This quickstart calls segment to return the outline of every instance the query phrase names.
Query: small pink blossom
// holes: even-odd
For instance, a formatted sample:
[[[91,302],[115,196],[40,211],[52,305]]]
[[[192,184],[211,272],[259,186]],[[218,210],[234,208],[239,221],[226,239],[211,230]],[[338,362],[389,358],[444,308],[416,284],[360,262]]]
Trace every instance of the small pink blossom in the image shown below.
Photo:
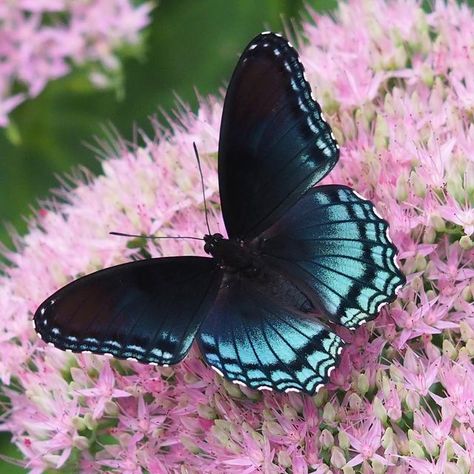
[[[104,414],[106,404],[116,398],[130,397],[132,395],[126,391],[115,388],[115,379],[114,374],[110,367],[109,363],[105,361],[102,367],[102,369],[93,388],[87,388],[78,390],[78,394],[95,401],[95,406],[92,415],[94,419],[101,418]]]
[[[357,453],[347,464],[350,467],[356,466],[367,460],[376,461],[384,465],[390,465],[390,463],[382,456],[376,453],[381,446],[382,428],[380,421],[376,418],[369,418],[358,428],[354,428],[346,433],[349,438],[353,450]]]
[[[406,389],[415,391],[421,395],[425,396],[429,394],[429,389],[437,379],[439,369],[441,364],[441,360],[429,361],[417,355],[409,348],[406,349],[404,363],[398,367],[399,370],[405,379],[405,383],[404,385]]]

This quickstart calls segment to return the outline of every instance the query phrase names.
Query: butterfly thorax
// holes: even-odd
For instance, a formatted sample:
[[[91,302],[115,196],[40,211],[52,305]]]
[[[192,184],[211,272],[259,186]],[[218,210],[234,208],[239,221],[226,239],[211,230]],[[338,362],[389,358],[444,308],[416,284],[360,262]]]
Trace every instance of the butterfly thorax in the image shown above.
[[[247,273],[257,273],[260,266],[258,263],[258,256],[253,246],[248,245],[245,241],[237,238],[229,239],[225,239],[221,234],[217,233],[212,235],[205,235],[204,238],[205,243],[204,248],[205,252],[211,255],[217,261],[219,266],[229,271],[244,271]]]

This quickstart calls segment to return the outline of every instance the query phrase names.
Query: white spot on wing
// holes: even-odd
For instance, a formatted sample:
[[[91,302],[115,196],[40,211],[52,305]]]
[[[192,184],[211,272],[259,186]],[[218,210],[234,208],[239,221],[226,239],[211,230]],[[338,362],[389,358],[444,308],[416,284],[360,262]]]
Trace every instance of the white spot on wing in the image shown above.
[[[267,391],[272,391],[272,388],[268,386],[262,385],[264,386],[261,386],[257,387],[257,390],[262,391],[266,390]]]
[[[287,389],[286,388],[285,393],[296,392],[298,392],[296,393],[300,392],[300,390],[296,388],[291,387]]]
[[[318,393],[321,388],[324,387],[324,384],[318,384],[315,390],[315,393]]]
[[[373,210],[374,213],[378,218],[383,219],[382,215],[379,212],[375,207],[374,205]]]
[[[213,366],[210,367],[219,375],[223,377],[224,375],[219,369]]]
[[[366,201],[367,199],[359,193],[357,191],[353,190],[352,189],[353,194],[360,199]]]

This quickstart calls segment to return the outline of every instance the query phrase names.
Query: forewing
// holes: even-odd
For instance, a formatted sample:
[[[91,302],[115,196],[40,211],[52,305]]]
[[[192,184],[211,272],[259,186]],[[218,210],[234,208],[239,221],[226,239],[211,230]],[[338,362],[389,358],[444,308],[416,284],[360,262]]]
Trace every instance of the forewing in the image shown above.
[[[215,296],[219,283],[219,273],[212,259],[197,257],[172,257],[137,261],[105,269],[78,279],[59,290],[44,302],[35,313],[34,320],[36,330],[44,340],[61,349],[76,352],[88,351],[100,354],[109,353],[119,358],[132,358],[144,362],[164,365],[177,363],[187,354],[195,335]]]
[[[395,299],[397,289],[406,282],[396,262],[396,249],[388,236],[388,223],[379,216],[371,202],[360,197],[348,187],[330,185],[313,188],[277,223],[262,235],[264,259],[278,268],[286,276],[299,283],[299,289],[307,289],[306,296],[314,300],[315,305],[334,322],[352,329],[375,317],[383,306]]]
[[[218,372],[231,381],[257,389],[272,389],[278,391],[301,391],[311,394],[327,381],[331,370],[337,364],[343,343],[341,339],[315,319],[309,319],[280,305],[269,297],[255,290],[250,279],[236,277],[231,281],[226,281],[220,290],[212,310],[200,330],[198,339],[201,350],[206,361]]]
[[[338,160],[339,151],[329,126],[324,120],[319,105],[312,99],[310,87],[304,76],[304,69],[295,50],[284,38],[272,33],[265,33],[256,37],[245,49],[236,67],[227,90],[222,117],[219,146],[219,181],[221,202],[225,224],[230,237],[251,238],[257,236],[287,210],[311,187],[328,173]]]

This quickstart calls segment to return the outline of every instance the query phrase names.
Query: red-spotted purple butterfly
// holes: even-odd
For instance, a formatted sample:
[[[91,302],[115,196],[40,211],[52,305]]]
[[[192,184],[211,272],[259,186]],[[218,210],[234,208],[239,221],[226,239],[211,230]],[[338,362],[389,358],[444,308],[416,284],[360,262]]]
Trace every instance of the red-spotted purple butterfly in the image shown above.
[[[330,185],[314,187],[335,166],[339,156],[338,146],[317,102],[313,98],[296,51],[285,39],[275,33],[264,33],[257,36],[245,49],[233,73],[225,99],[219,141],[218,168],[221,203],[228,239],[219,234],[205,235],[205,250],[211,257],[184,256],[147,259],[107,268],[72,282],[49,297],[37,310],[34,319],[36,329],[43,339],[58,348],[75,352],[90,352],[166,366],[183,360],[196,338],[204,358],[217,372],[235,383],[259,389],[313,393],[326,381],[337,362],[344,342],[331,329],[333,323],[353,329],[376,316],[382,307],[394,299],[397,290],[405,280],[396,263],[396,249],[389,239],[387,222],[379,217],[372,204],[346,186]]]

